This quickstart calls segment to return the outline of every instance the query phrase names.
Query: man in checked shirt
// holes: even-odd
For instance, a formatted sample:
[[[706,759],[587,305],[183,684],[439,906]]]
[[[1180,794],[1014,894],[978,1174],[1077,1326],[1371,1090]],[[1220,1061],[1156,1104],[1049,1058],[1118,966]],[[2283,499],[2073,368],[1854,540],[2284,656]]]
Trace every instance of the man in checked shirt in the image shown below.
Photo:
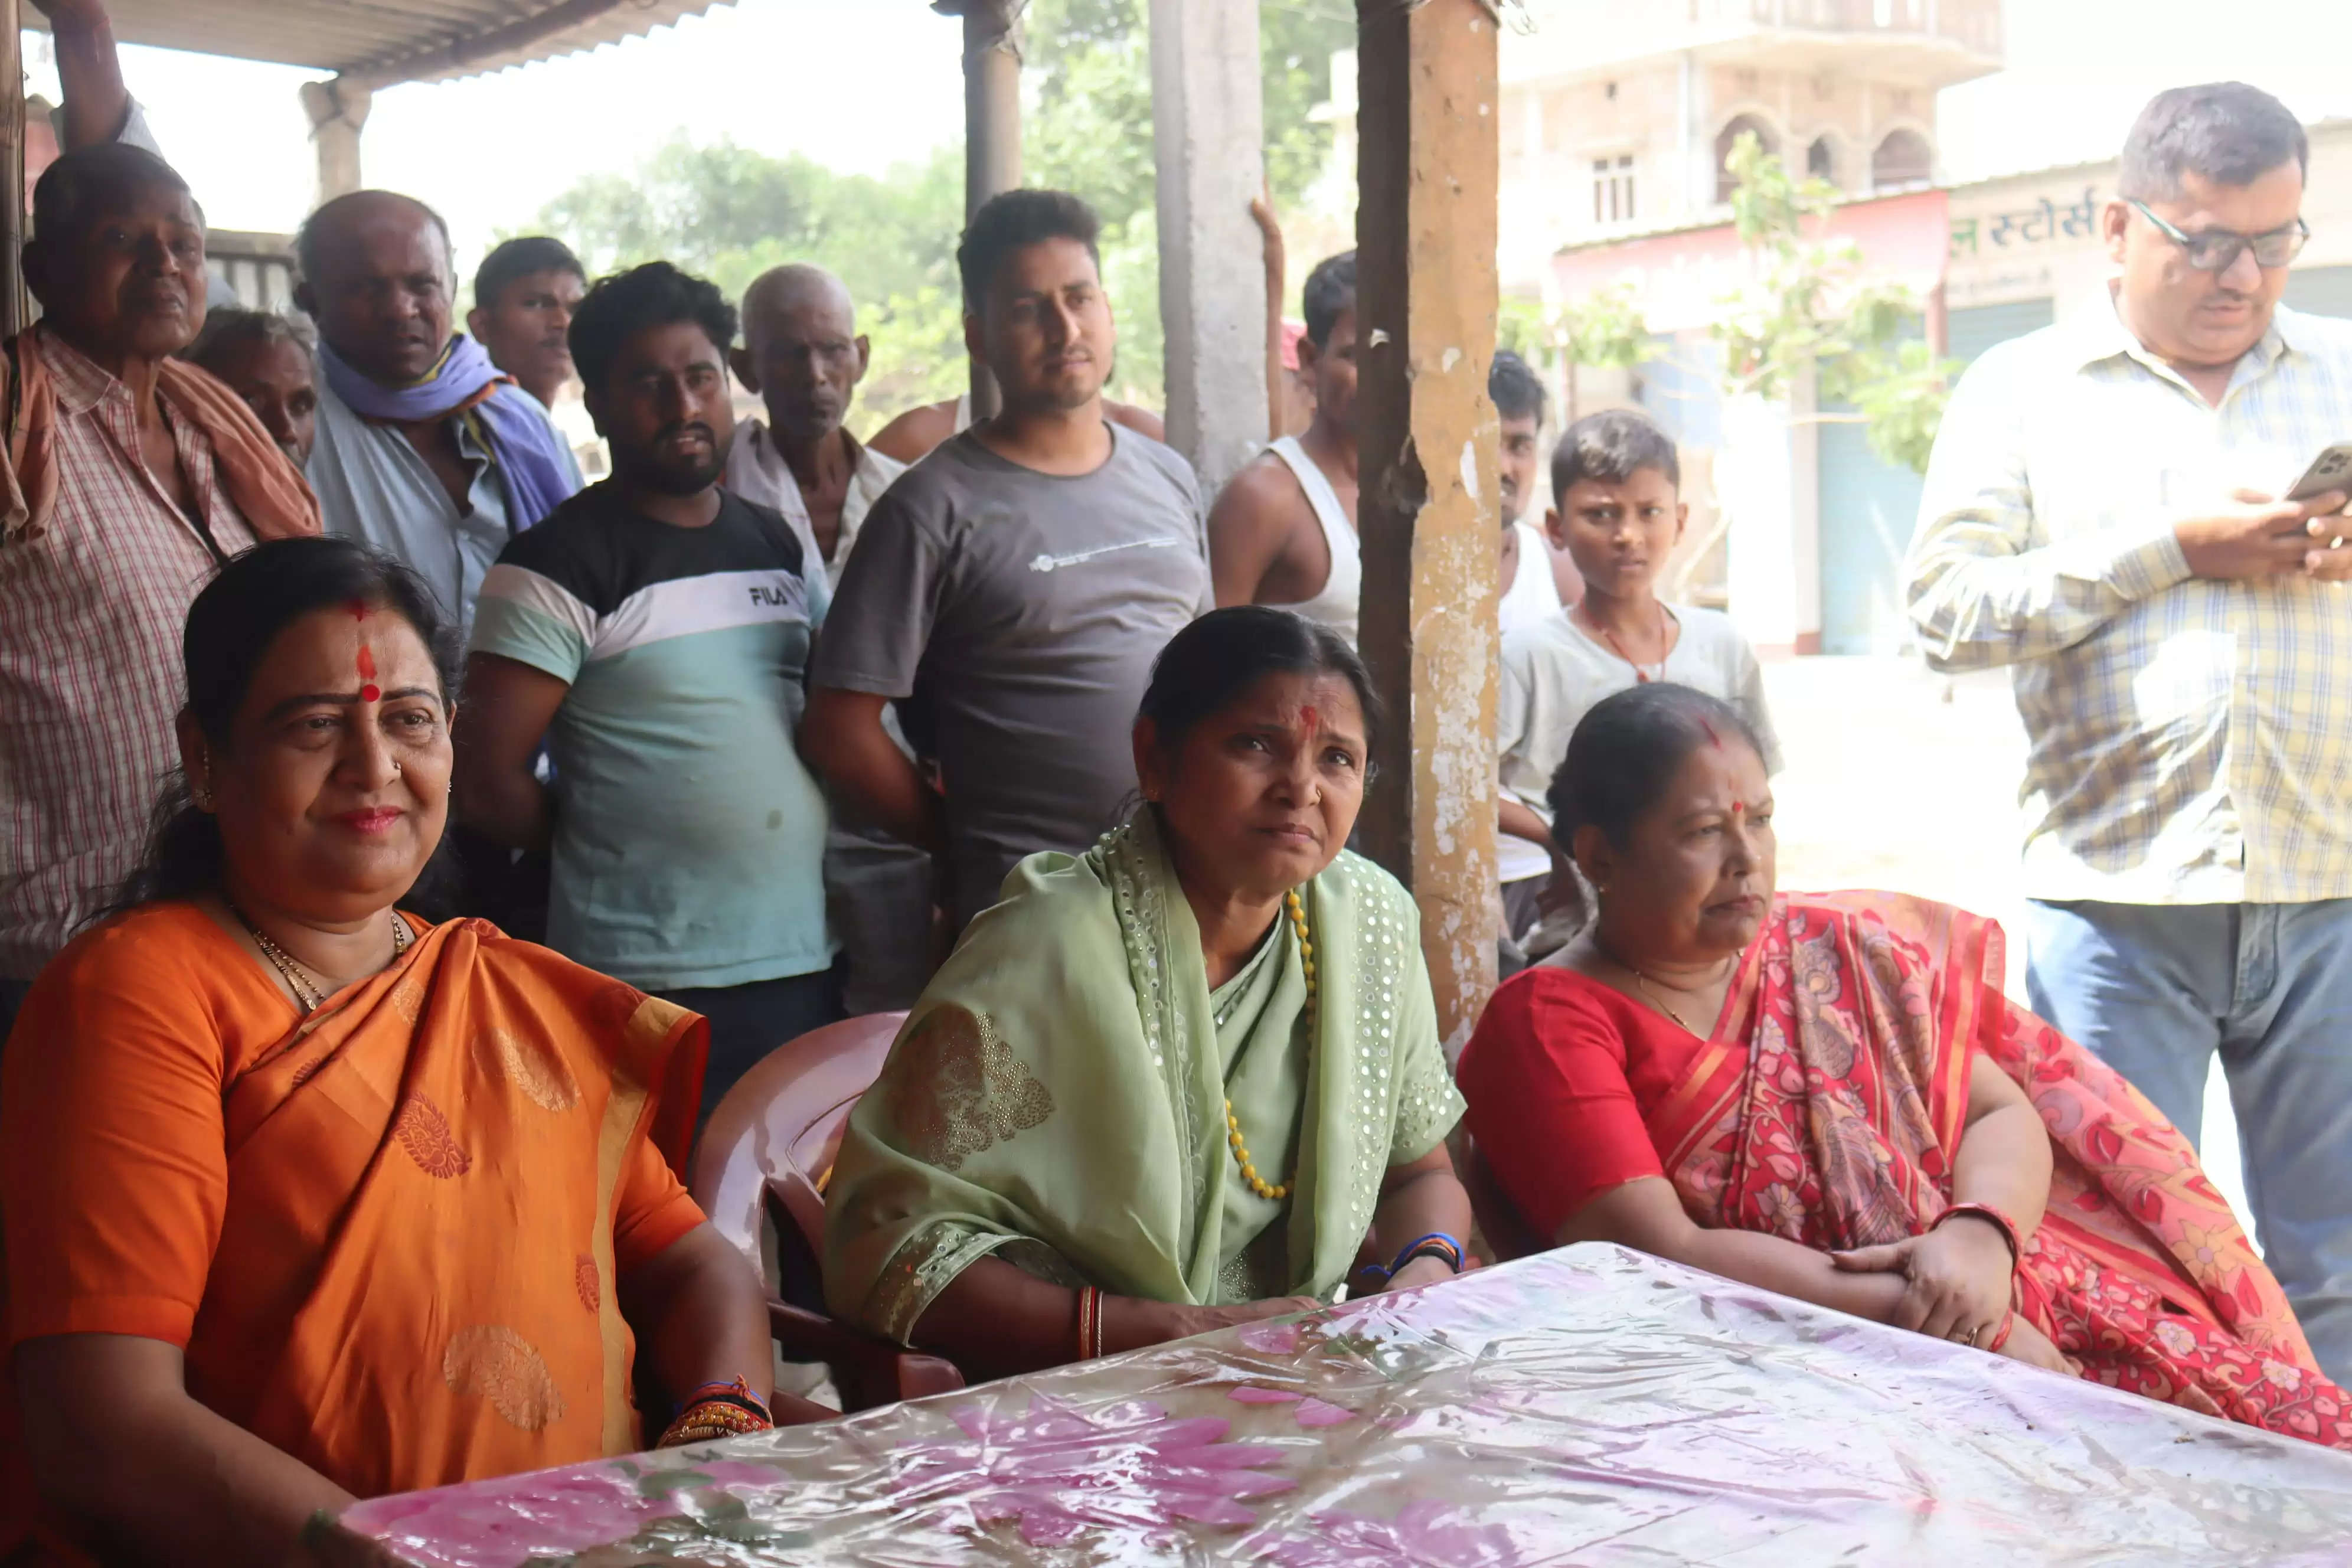
[[[144,126],[117,69],[109,18],[100,0],[40,0],[57,37],[68,150],[37,183],[26,280],[45,311],[41,321],[0,347],[0,406],[9,426],[0,460],[0,1039],[35,974],[139,863],[159,789],[177,761],[173,721],[181,704],[178,640],[190,603],[220,562],[258,540],[320,531],[316,500],[256,416],[224,384],[174,358],[204,325],[207,288],[203,217],[184,180],[141,141]]]
[[[2170,89],[2148,104],[2131,132],[2102,228],[2117,279],[2053,326],[1989,352],[1957,387],[1937,442],[1906,571],[1909,610],[1930,663],[1945,671],[2009,665],[2031,746],[2022,797],[2030,999],[2034,1010],[2123,1072],[2193,1141],[2215,1051],[2228,1074],[2259,1238],[2329,1374],[2352,1376],[2352,528],[2341,492],[2296,502],[2279,499],[2319,451],[2352,437],[2352,324],[2280,307],[2288,266],[2308,235],[2300,215],[2308,155],[2304,130],[2277,100],[2241,83]]]

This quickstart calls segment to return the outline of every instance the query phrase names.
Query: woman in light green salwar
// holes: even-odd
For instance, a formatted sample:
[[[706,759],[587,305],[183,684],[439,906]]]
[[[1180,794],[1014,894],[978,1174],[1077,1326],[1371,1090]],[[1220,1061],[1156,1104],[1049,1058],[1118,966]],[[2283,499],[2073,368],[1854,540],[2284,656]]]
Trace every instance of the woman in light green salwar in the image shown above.
[[[992,1376],[1139,1347],[1328,1301],[1364,1250],[1390,1264],[1388,1289],[1434,1282],[1458,1268],[1471,1215],[1443,1142],[1462,1110],[1441,1053],[1413,901],[1390,875],[1343,849],[1360,805],[1375,709],[1361,663],[1346,643],[1289,611],[1242,606],[1207,616],[1174,638],[1157,664],[1134,736],[1146,806],[1084,856],[1033,855],[1006,881],[1003,902],[976,920],[908,1018],[880,1079],[854,1112],[830,1184],[824,1279],[835,1313]]]

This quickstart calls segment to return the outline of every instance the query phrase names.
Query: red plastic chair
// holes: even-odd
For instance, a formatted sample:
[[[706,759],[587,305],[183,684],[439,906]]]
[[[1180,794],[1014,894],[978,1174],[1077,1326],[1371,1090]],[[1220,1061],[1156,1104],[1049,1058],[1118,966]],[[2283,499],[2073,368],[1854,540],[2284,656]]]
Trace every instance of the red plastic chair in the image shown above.
[[[776,1291],[768,1301],[772,1336],[787,1360],[825,1363],[847,1411],[961,1389],[965,1380],[952,1364],[843,1323],[825,1314],[820,1272],[825,1205],[819,1184],[830,1171],[851,1110],[878,1075],[905,1015],[881,1013],[846,1020],[805,1034],[772,1052],[730,1089],[710,1118],[693,1159],[690,1190],[716,1229],[741,1250]],[[775,1255],[772,1261],[763,1247],[762,1217],[772,1224]]]

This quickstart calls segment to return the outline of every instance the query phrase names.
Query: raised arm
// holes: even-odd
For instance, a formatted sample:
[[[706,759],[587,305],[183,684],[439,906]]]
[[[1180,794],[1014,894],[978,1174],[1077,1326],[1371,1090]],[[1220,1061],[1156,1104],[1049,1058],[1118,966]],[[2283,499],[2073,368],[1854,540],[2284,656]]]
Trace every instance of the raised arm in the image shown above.
[[[1262,230],[1266,296],[1266,380],[1268,397],[1269,441],[1285,435],[1286,373],[1282,355],[1284,331],[1283,308],[1286,287],[1286,255],[1285,240],[1269,197],[1262,196],[1251,203],[1251,214]]]
[[[110,142],[121,137],[131,115],[131,99],[121,73],[110,16],[102,0],[32,0],[50,21],[63,99],[65,151]]]

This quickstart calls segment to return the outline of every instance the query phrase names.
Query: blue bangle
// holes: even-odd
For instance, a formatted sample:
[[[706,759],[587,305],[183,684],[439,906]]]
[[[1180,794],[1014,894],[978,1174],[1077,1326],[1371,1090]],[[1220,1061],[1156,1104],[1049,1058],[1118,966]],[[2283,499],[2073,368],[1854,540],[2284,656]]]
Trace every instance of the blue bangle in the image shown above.
[[[1447,1233],[1439,1232],[1427,1234],[1414,1240],[1401,1250],[1387,1268],[1373,1267],[1384,1278],[1391,1278],[1409,1265],[1420,1252],[1431,1243],[1442,1243],[1451,1255],[1448,1260],[1455,1272],[1459,1273],[1465,1253],[1459,1240]]]

